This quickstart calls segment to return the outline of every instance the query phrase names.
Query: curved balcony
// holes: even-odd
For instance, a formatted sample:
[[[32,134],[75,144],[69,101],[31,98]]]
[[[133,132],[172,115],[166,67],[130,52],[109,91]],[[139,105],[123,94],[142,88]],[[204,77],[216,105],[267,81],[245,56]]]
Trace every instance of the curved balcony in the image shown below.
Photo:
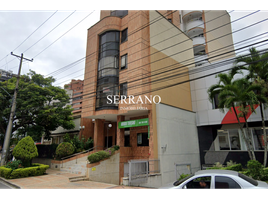
[[[190,38],[195,36],[198,35],[202,34],[204,29],[204,22],[202,20],[196,19],[194,20],[193,20],[186,24],[186,26],[187,34]]]
[[[202,17],[202,12],[204,11],[200,10],[183,10],[182,13],[182,17],[183,21],[187,23],[190,19],[192,19]]]
[[[205,44],[206,46],[205,39],[204,37],[196,37],[194,38],[193,39],[194,55],[197,55],[200,51],[204,51],[205,49]]]
[[[208,64],[209,63],[207,59],[208,59],[208,58],[207,54],[203,55],[197,55],[194,57],[196,66],[205,65],[203,64]]]

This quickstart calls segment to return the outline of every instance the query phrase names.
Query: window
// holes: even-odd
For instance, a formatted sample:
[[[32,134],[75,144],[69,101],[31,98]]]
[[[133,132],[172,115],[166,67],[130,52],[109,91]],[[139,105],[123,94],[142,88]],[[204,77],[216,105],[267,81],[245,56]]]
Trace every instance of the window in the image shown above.
[[[265,140],[264,139],[263,130],[260,128],[253,128],[252,130],[253,136],[253,140],[255,148],[255,150],[264,150],[264,145],[265,147],[264,142]],[[266,133],[267,135],[267,131],[266,129]]]
[[[121,70],[124,69],[128,68],[127,67],[127,54],[126,54],[122,56],[121,57]]]
[[[137,136],[137,146],[149,146],[149,144],[148,133],[138,133]]]
[[[74,100],[73,101],[79,100],[83,98],[81,97],[77,97],[72,99]]]
[[[111,16],[115,16],[123,18],[124,16],[128,15],[128,10],[111,10]]]
[[[204,177],[199,177],[192,180],[182,187],[185,189],[209,189],[211,184],[211,176],[202,176]]]
[[[78,110],[82,109],[82,107],[81,107],[76,107],[78,108],[72,108],[75,110],[73,111]]]
[[[124,146],[126,147],[130,147],[130,129],[129,128],[125,128],[124,131]]]
[[[212,109],[216,109],[219,108],[219,103],[218,94],[216,94],[213,99],[212,102]]]
[[[127,42],[128,36],[128,29],[127,28],[125,29],[121,32],[121,43],[125,42],[126,40]]]
[[[237,182],[236,182],[232,179],[228,177],[220,176],[216,176],[215,179],[215,189],[241,189],[241,188]]]
[[[218,134],[219,150],[241,150],[240,139],[238,130],[234,129],[230,129],[232,130],[218,130]]]
[[[120,99],[122,95],[127,96],[127,82],[120,84]]]
[[[219,130],[217,130],[217,137],[214,142],[215,146],[215,150],[241,150],[246,151],[247,149],[246,144],[242,136],[241,130],[238,127],[237,129]],[[255,128],[250,128],[250,136],[252,140],[254,150],[263,150],[264,148],[264,138],[263,131],[260,126]],[[248,133],[246,129],[243,129],[244,133]]]
[[[172,19],[170,18],[167,20],[171,23],[172,23]]]

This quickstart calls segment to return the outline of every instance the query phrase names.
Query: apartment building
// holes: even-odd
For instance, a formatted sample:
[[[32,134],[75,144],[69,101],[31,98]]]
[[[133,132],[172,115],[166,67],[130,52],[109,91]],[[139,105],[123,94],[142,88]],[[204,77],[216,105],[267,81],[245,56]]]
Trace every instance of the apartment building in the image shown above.
[[[82,108],[82,118],[92,119],[85,126],[93,127],[94,146],[100,150],[115,145],[120,145],[120,160],[119,179],[122,184],[122,178],[129,174],[128,167],[132,161],[145,160],[149,163],[149,173],[156,172],[160,173],[160,179],[151,184],[164,184],[171,181],[184,170],[190,169],[192,172],[200,169],[198,134],[196,126],[196,115],[193,111],[192,102],[189,69],[195,67],[195,59],[201,55],[206,59],[205,65],[214,59],[212,51],[232,42],[232,37],[220,42],[207,41],[216,38],[215,34],[206,34],[206,30],[213,29],[205,21],[218,15],[223,15],[222,12],[189,11],[160,11],[106,10],[101,12],[100,21],[88,29],[87,45],[86,58]],[[196,17],[201,25],[195,28],[191,24]],[[225,21],[221,20],[215,24],[221,24]],[[228,49],[222,49],[222,53],[228,51]]]
[[[0,69],[0,82],[3,82],[13,77],[14,75],[11,70],[7,71],[2,69]]]
[[[84,81],[82,80],[78,80],[72,79],[70,83],[65,85],[64,86],[64,90],[65,89],[70,98],[70,103],[67,105],[71,105],[74,110],[73,111],[73,119],[75,126],[75,128],[70,130],[66,130],[62,127],[58,127],[56,130],[51,133],[52,141],[53,143],[57,143],[58,144],[62,142],[63,142],[63,136],[67,133],[72,137],[76,134],[81,140],[82,136],[86,139],[90,137],[90,128],[91,127],[83,125],[87,122],[88,119],[82,119],[81,117],[82,107],[83,93]]]

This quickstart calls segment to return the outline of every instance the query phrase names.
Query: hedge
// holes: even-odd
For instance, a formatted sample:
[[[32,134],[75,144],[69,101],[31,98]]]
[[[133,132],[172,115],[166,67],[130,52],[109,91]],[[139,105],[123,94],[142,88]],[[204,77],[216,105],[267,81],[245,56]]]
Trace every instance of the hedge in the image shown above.
[[[36,163],[32,164],[32,167],[22,168],[17,169],[13,170],[9,168],[1,167],[0,168],[0,176],[6,178],[6,179],[10,179],[21,178],[31,176],[36,176],[43,175],[45,172],[49,167],[49,165],[39,164],[40,163]]]
[[[108,158],[112,155],[113,155],[115,151],[119,149],[119,146],[116,145],[116,146],[106,149],[107,150],[97,152],[92,154],[88,156],[88,160],[91,164],[92,163],[98,162],[104,159]]]

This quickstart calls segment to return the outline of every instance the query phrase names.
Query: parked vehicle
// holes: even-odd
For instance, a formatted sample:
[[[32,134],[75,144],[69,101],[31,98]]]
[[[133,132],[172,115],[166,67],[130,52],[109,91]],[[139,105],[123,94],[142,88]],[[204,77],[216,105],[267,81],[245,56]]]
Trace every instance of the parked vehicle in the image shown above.
[[[260,181],[255,180],[247,176],[242,174],[235,171],[227,170],[200,170],[189,176],[181,180],[177,181],[173,183],[160,188],[161,189],[268,189],[268,185],[266,182]]]

